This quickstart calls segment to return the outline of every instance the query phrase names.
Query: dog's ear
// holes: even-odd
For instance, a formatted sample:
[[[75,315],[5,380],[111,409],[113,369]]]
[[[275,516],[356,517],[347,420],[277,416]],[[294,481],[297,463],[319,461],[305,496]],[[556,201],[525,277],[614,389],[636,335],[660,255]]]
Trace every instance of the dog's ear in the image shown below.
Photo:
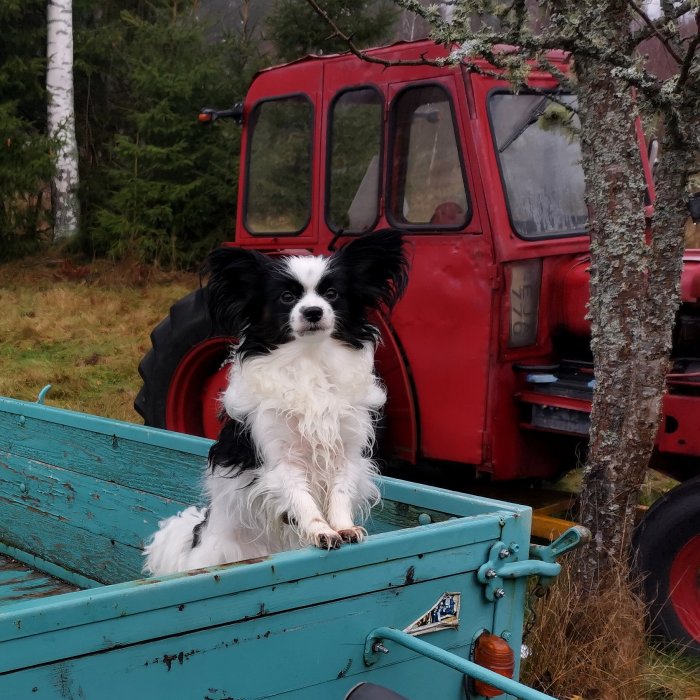
[[[384,304],[390,309],[397,303],[405,291],[408,281],[408,269],[409,265],[402,234],[393,230],[384,231],[365,235],[354,239],[334,254],[331,265],[340,265],[349,270],[355,292],[362,301],[365,307],[375,309]]]
[[[258,252],[234,247],[222,247],[212,251],[209,255],[204,267],[204,272],[210,274],[207,286],[209,309],[213,325],[214,332],[237,336],[243,332],[247,326],[256,321],[262,312],[265,296],[265,277],[270,261],[266,256]]]

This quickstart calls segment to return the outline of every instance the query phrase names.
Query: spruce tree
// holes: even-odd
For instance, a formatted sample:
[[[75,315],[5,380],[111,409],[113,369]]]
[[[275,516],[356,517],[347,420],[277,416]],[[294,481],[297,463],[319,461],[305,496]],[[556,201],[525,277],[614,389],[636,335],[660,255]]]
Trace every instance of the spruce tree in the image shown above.
[[[77,68],[82,80],[77,109],[84,114],[82,137],[90,156],[83,166],[91,171],[84,194],[88,207],[85,243],[90,252],[171,265],[196,265],[212,245],[231,236],[235,209],[239,127],[224,123],[211,130],[196,123],[198,110],[205,105],[227,106],[243,96],[242,76],[232,73],[228,47],[232,41],[207,43],[205,29],[188,9],[178,10],[178,5],[164,2],[143,9],[123,10],[116,16],[95,15],[88,6],[85,11]]]
[[[279,58],[283,60],[292,60],[311,53],[321,54],[347,51],[347,44],[330,31],[327,24],[315,13],[305,0],[277,0],[272,9],[267,21],[267,36],[272,42]],[[382,0],[328,0],[323,3],[324,9],[346,35],[352,36],[355,44],[360,47],[383,44],[390,40],[393,34],[392,28],[399,14],[392,3]]]
[[[0,47],[0,180],[0,260],[35,251],[49,225],[49,217],[42,195],[48,184],[53,170],[49,149],[51,144],[45,135],[46,123],[45,92],[43,82],[45,70],[45,3],[37,0],[0,3],[0,22],[5,29]]]

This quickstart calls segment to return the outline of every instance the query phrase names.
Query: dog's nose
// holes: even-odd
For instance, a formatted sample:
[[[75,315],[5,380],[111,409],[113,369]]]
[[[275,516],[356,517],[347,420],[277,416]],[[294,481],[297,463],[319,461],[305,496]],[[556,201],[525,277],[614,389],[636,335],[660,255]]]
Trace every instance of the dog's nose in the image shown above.
[[[321,320],[323,313],[322,308],[315,306],[307,307],[302,310],[302,314],[305,320],[309,321],[311,323],[315,323]]]

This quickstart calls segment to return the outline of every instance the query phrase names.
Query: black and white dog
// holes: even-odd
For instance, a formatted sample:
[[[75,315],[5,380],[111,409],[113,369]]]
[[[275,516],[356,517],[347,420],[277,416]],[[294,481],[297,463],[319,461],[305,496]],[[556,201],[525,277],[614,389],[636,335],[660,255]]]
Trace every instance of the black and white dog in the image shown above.
[[[205,485],[208,507],[191,507],[163,522],[145,549],[145,572],[158,575],[242,560],[309,545],[328,548],[361,541],[366,534],[362,524],[379,495],[374,479],[376,468],[370,457],[376,417],[386,400],[386,391],[374,373],[374,351],[379,339],[378,329],[368,321],[368,313],[381,307],[392,308],[406,288],[408,265],[401,234],[389,231],[357,237],[330,257],[296,256],[275,259],[254,251],[225,246],[209,255],[209,293],[212,318],[217,329],[240,339],[232,358],[228,387],[221,398],[228,419],[211,451]]]

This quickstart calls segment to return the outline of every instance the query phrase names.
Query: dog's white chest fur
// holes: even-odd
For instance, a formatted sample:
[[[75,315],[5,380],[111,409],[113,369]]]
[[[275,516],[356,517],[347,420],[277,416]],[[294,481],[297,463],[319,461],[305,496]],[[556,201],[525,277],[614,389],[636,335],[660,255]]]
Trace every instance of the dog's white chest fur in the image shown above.
[[[345,450],[349,445],[361,449],[372,439],[372,413],[382,407],[386,398],[385,391],[373,373],[373,348],[369,345],[360,350],[348,348],[332,338],[326,338],[319,342],[295,342],[279,347],[268,354],[232,364],[229,386],[222,399],[228,416],[247,422],[266,462],[290,461],[301,465],[311,463],[316,467],[331,468],[334,462],[344,457]]]

